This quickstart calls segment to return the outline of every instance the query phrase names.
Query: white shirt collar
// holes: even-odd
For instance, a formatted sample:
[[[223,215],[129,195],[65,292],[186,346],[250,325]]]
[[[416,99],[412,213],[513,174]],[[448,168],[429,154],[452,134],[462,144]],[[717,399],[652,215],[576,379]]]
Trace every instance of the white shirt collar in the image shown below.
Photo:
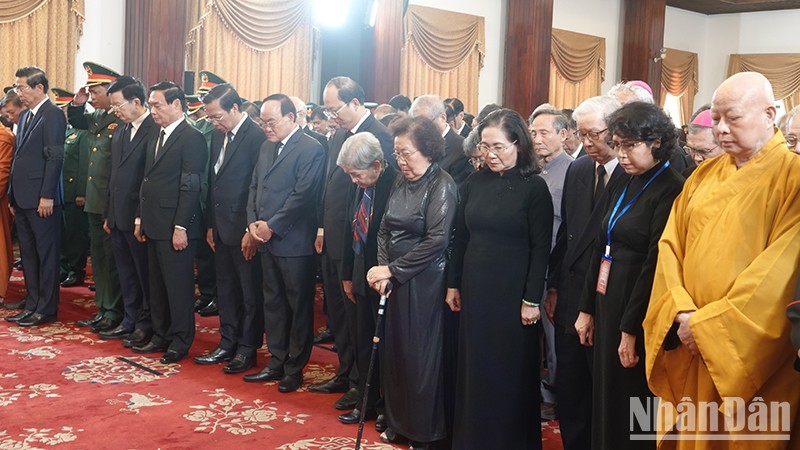
[[[248,117],[247,113],[242,113],[241,112],[242,116],[240,120],[237,124],[230,132],[235,136],[238,132],[242,125]]]
[[[579,156],[578,155],[583,148],[583,144],[581,142],[574,152],[571,153],[567,152],[571,158],[575,159]]]
[[[350,131],[354,134],[356,134],[357,133],[359,128],[364,122],[370,114],[369,110],[368,109],[365,113],[357,123]]]
[[[131,123],[132,129],[137,132],[141,125],[144,121],[150,114],[149,110],[145,108],[145,112],[132,122]]]
[[[466,125],[466,122],[462,121],[462,126],[457,130],[457,134],[461,135],[461,134],[464,129]]]
[[[181,122],[185,121],[185,119],[183,115],[181,117],[174,122],[169,125],[168,126],[161,129],[165,134],[164,137],[164,142],[166,142],[171,134],[172,134]]]
[[[614,158],[609,161],[603,165],[605,168],[607,176],[606,180],[606,184],[618,164],[618,159]],[[599,163],[595,162],[595,171],[599,165]]]
[[[442,131],[442,136],[443,138],[447,135],[451,128],[450,128],[449,124],[445,124],[445,128],[443,132]]]
[[[295,123],[295,126],[293,130],[287,136],[287,137],[282,140],[281,141],[283,147],[285,147],[288,142],[295,133],[299,130],[299,125],[298,127]]]
[[[43,104],[49,100],[49,97],[45,96],[43,100],[32,109],[31,108],[31,113],[34,117]]]

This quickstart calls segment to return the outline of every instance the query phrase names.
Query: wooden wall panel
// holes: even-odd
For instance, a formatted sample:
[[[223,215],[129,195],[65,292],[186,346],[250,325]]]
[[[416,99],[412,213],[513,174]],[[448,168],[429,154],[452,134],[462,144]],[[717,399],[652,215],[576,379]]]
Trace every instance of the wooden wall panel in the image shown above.
[[[553,6],[553,0],[508,0],[504,75],[503,106],[517,111],[526,119],[536,106],[548,101],[549,87]]]
[[[170,80],[182,85],[185,62],[185,50],[187,5],[184,0],[126,0],[125,56],[125,73],[140,78],[147,88],[160,81]]]
[[[654,62],[653,59],[663,46],[666,5],[666,0],[624,0],[624,19],[623,23],[624,31],[621,76],[623,80],[644,80],[651,86],[655,99],[659,99],[661,84],[661,62]]]

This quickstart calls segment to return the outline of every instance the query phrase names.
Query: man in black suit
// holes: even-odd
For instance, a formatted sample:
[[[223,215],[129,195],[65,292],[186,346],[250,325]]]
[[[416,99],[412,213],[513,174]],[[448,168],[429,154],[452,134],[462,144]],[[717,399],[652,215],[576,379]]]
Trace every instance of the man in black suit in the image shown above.
[[[197,243],[205,234],[200,216],[200,183],[206,161],[196,155],[205,153],[207,146],[202,134],[190,125],[184,118],[185,96],[181,88],[172,82],[163,82],[151,87],[149,99],[152,117],[160,129],[148,145],[146,153],[145,169],[139,197],[139,215],[135,221],[134,234],[141,243],[147,240],[151,312],[154,335],[147,344],[133,347],[134,351],[141,353],[166,352],[160,360],[164,364],[176,363],[185,356],[192,344],[195,332],[194,313],[194,271],[193,264]]]
[[[59,263],[60,229],[63,198],[61,174],[63,165],[66,122],[63,112],[48,97],[49,82],[44,71],[37,67],[30,66],[17,69],[14,88],[23,104],[29,109],[20,117],[14,157],[12,164],[9,183],[10,203],[14,210],[21,256],[24,261],[23,273],[28,294],[24,311],[4,319],[22,326],[33,326],[54,322],[57,316],[59,299]]]
[[[472,129],[472,127],[464,121],[464,104],[459,98],[448,98],[444,100],[448,106],[452,107],[454,111],[454,120],[449,124],[456,132],[456,133],[465,138],[467,137]]]
[[[265,140],[265,134],[240,108],[243,102],[236,90],[229,83],[215,85],[202,99],[208,119],[217,128],[212,135],[211,148],[211,157],[208,174],[209,185],[206,212],[206,240],[215,254],[217,291],[220,322],[220,341],[216,348],[208,354],[196,357],[194,361],[199,364],[215,364],[225,361],[231,361],[222,369],[226,373],[231,374],[244,372],[254,366],[256,361],[256,351],[263,342],[261,279],[259,258],[254,258],[258,244],[252,239],[243,239],[248,225],[246,208],[253,168],[256,164],[261,147]]]
[[[354,305],[344,296],[340,271],[343,252],[344,231],[350,220],[345,214],[348,203],[351,199],[348,195],[351,184],[350,179],[336,163],[340,151],[345,140],[357,132],[369,132],[379,140],[386,161],[397,167],[392,154],[393,140],[386,127],[374,118],[364,105],[365,94],[361,86],[348,77],[335,77],[328,82],[322,94],[326,115],[337,123],[338,128],[332,139],[327,158],[321,208],[320,227],[315,245],[316,251],[323,255],[323,281],[326,298],[329,324],[336,342],[339,365],[335,377],[328,381],[310,386],[309,391],[321,393],[346,393],[334,405],[338,410],[352,409],[360,397],[358,390],[358,374],[355,368],[355,355],[354,344],[356,329],[356,311]]]
[[[262,146],[249,188],[247,211],[248,230],[244,239],[257,241],[261,262],[265,325],[268,347],[272,356],[263,370],[258,373],[245,376],[245,382],[259,382],[280,379],[278,390],[284,393],[296,391],[303,383],[302,371],[311,355],[313,334],[314,268],[314,239],[316,231],[316,213],[318,193],[324,162],[324,151],[317,141],[303,133],[295,122],[295,108],[289,97],[283,94],[273,94],[265,99],[262,105],[260,118],[263,122],[267,140]]]
[[[556,381],[562,439],[566,450],[591,448],[592,384],[592,348],[582,346],[575,330],[575,325],[587,270],[590,264],[591,246],[600,231],[601,221],[606,212],[603,207],[606,197],[616,184],[624,180],[624,172],[617,162],[614,151],[607,145],[611,138],[605,119],[621,106],[613,97],[605,96],[589,98],[573,112],[587,155],[574,161],[567,170],[563,189],[561,223],[551,258],[545,307],[549,319],[554,324],[557,362]]]
[[[577,124],[573,116],[573,109],[562,109],[561,112],[568,120],[567,134],[567,138],[564,144],[565,151],[571,158],[576,159],[587,154],[584,149],[583,144],[578,136]]]
[[[315,131],[310,127],[308,125],[305,102],[300,98],[295,96],[290,97],[296,109],[296,117],[295,121],[304,133],[318,141],[322,146],[327,156],[329,147],[328,140],[326,136]]]
[[[464,137],[460,136],[449,124],[455,117],[453,108],[445,104],[438,95],[425,95],[416,98],[409,111],[409,115],[413,117],[420,116],[431,120],[440,132],[445,140],[445,156],[439,163],[440,167],[449,173],[459,187],[473,170],[468,159],[463,150]]]
[[[123,306],[123,319],[116,328],[100,332],[99,337],[103,339],[121,339],[126,347],[147,345],[152,335],[147,250],[147,245],[134,237],[135,221],[139,204],[139,192],[144,174],[147,145],[159,129],[145,105],[145,90],[141,82],[129,76],[122,76],[112,83],[107,90],[110,99],[111,111],[121,119],[125,126],[116,128],[111,141],[110,172],[103,226],[105,232],[110,234],[113,256],[115,260],[122,294]]]

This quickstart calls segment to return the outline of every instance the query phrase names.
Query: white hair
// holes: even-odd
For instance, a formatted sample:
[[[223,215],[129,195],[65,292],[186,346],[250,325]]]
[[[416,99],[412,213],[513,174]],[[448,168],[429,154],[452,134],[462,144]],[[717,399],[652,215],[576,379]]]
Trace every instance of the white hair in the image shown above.
[[[368,132],[359,132],[347,139],[343,144],[337,159],[336,164],[341,167],[347,166],[357,170],[364,170],[370,168],[375,161],[384,161],[384,155],[378,139],[372,134]]]
[[[612,87],[609,91],[607,95],[616,98],[620,103],[624,104],[636,101],[654,104],[655,102],[653,97],[647,90],[640,86],[627,82],[620,82]]]
[[[573,112],[572,117],[576,122],[580,121],[583,117],[594,114],[598,114],[602,116],[604,121],[622,106],[616,98],[611,96],[596,96],[583,101]]]
[[[431,120],[434,120],[445,113],[445,106],[443,100],[437,95],[432,95],[430,94],[421,96],[415,99],[409,110],[409,114],[412,118],[421,115]]]

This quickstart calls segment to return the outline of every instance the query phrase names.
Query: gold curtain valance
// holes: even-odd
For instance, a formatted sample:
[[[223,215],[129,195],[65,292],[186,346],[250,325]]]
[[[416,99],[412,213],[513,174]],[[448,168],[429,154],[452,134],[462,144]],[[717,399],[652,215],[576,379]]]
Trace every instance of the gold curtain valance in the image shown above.
[[[751,71],[763,74],[772,84],[776,99],[780,100],[797,94],[800,89],[800,54],[731,54],[729,63],[728,76],[741,72]]]
[[[50,0],[0,0],[0,24],[4,24],[14,22],[24,18],[32,13],[46,4]]]
[[[695,53],[672,49],[666,49],[666,58],[662,60],[662,77],[661,84],[663,88],[661,91],[660,103],[663,107],[667,93],[680,98],[680,102],[682,119],[685,123],[692,116],[695,95],[698,90],[698,55]]]
[[[482,55],[484,19],[481,17],[414,5],[409,5],[406,15],[407,36],[422,60],[433,69],[440,72],[450,72],[466,61],[477,50]],[[483,66],[482,57],[478,63]]]
[[[563,78],[572,83],[579,83],[598,70],[601,83],[605,78],[605,38],[594,36],[558,29],[553,29],[551,43],[551,57],[554,64],[559,73]]]

